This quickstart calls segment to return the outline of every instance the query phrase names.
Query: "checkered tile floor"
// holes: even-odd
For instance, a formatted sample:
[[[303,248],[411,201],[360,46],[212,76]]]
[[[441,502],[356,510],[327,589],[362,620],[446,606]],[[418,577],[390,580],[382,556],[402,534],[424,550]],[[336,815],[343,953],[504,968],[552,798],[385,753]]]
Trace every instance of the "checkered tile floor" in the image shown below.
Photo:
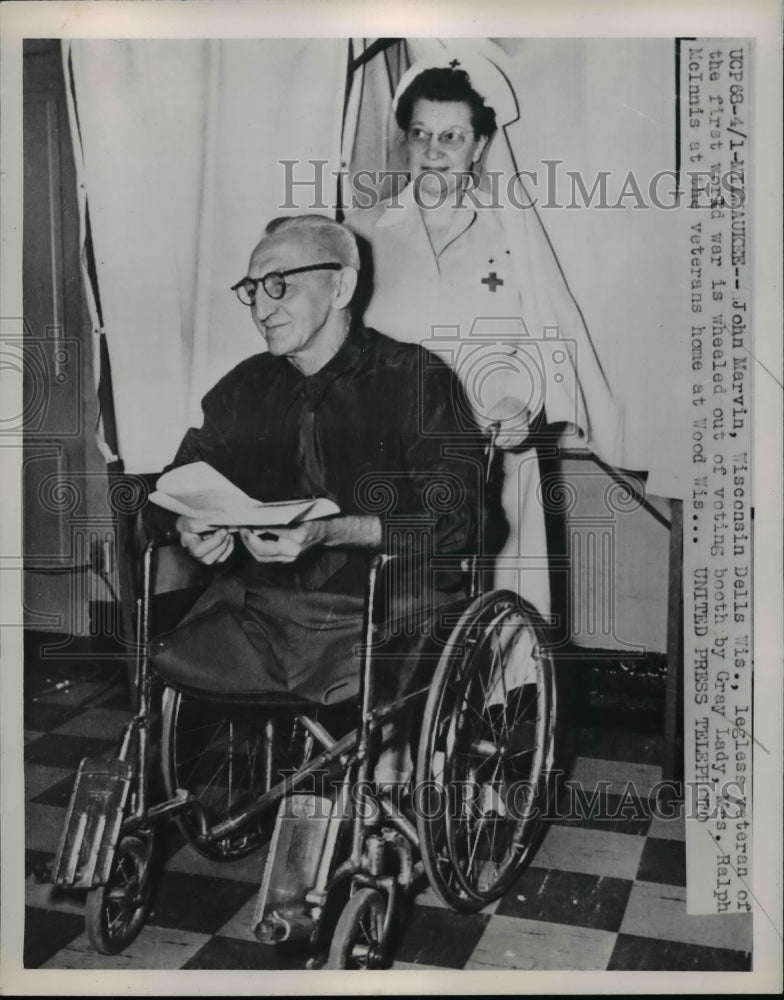
[[[613,814],[629,781],[634,781],[638,801],[625,796],[624,817],[556,821],[550,827],[532,864],[506,896],[479,915],[459,915],[443,907],[429,889],[417,897],[400,934],[393,969],[611,970],[748,970],[751,965],[751,918],[745,916],[687,917],[683,821],[650,818],[645,808],[648,790],[660,777],[661,737],[583,728],[577,734],[577,753],[571,778],[589,796],[599,782],[610,782],[607,813]],[[126,969],[303,969],[308,954],[265,947],[256,941],[249,927],[263,868],[264,851],[236,863],[218,864],[205,861],[180,840],[172,824],[167,825],[166,860],[146,927],[122,956],[104,957],[91,951],[83,929],[84,896],[55,891],[42,877],[56,850],[76,767],[82,757],[113,753],[116,738],[129,715],[125,687],[119,683],[83,707],[90,685],[27,701],[25,724],[26,823],[26,882],[25,965],[29,968]]]

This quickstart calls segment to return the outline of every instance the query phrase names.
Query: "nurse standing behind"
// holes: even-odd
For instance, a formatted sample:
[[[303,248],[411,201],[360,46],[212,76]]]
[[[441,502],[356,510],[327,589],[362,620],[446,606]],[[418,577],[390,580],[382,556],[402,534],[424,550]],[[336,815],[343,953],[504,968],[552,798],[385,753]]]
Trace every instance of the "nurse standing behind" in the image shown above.
[[[477,80],[500,101],[515,101],[507,81],[488,59],[453,58],[445,52],[439,66],[424,61],[412,67],[402,78],[394,104],[397,123],[404,136],[411,180],[401,192],[369,208],[348,213],[345,223],[372,246],[374,277],[372,297],[364,317],[367,324],[395,338],[423,344],[449,362],[461,377],[480,424],[499,428],[498,444],[505,449],[501,500],[509,531],[499,555],[495,584],[521,593],[546,617],[551,607],[542,491],[536,450],[525,445],[530,426],[543,419],[574,424],[595,451],[587,395],[599,396],[600,426],[612,420],[612,399],[581,320],[577,320],[589,350],[579,343],[581,365],[590,360],[587,386],[578,384],[574,352],[559,334],[565,303],[579,317],[546,238],[532,241],[522,223],[477,186],[479,161],[496,131],[496,112],[471,83]],[[531,260],[531,254],[553,260]]]

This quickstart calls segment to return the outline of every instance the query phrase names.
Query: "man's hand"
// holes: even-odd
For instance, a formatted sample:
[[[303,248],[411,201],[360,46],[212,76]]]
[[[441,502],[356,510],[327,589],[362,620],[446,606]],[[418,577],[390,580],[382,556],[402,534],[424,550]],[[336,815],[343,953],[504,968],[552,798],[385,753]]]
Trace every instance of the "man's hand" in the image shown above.
[[[373,551],[380,551],[383,536],[381,523],[377,516],[359,515],[347,515],[337,517],[308,521],[293,527],[272,527],[268,529],[240,529],[240,537],[251,555],[259,562],[291,563],[316,546],[331,548],[355,548]]]
[[[225,561],[234,550],[234,535],[224,528],[213,528],[208,523],[194,519],[180,516],[177,520],[175,527],[179,534],[182,547],[193,557],[206,566]]]
[[[239,534],[248,551],[256,561],[264,563],[290,563],[295,561],[312,548],[326,542],[325,521],[314,520],[292,527],[276,527],[268,529],[255,529],[241,528]]]

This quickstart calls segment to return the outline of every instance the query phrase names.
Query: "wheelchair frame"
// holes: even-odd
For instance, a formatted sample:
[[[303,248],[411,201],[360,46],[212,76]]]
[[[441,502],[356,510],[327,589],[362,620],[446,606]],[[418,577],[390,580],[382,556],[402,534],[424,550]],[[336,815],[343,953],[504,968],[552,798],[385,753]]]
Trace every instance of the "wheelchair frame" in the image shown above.
[[[185,819],[194,827],[196,849],[209,848],[245,828],[277,804],[281,804],[256,915],[258,938],[268,942],[302,939],[324,946],[322,916],[349,883],[349,898],[336,927],[329,958],[330,967],[380,968],[386,962],[400,897],[415,885],[423,871],[448,905],[464,911],[477,910],[502,893],[486,896],[469,881],[465,871],[441,875],[435,842],[462,836],[446,826],[432,837],[418,815],[416,825],[389,797],[380,793],[373,782],[373,745],[380,728],[409,703],[411,695],[379,707],[375,703],[373,648],[380,628],[375,615],[380,578],[388,562],[399,557],[382,554],[373,557],[369,577],[359,695],[360,714],[357,728],[336,741],[317,720],[295,712],[310,744],[317,742],[324,748],[296,771],[269,787],[238,814],[213,825],[198,795],[178,787],[167,801],[150,804],[152,679],[149,652],[153,557],[161,543],[150,541],[143,554],[143,590],[137,622],[136,711],[123,733],[116,760],[84,759],[80,765],[51,878],[57,886],[89,890],[86,911],[87,932],[93,946],[102,953],[118,953],[128,946],[143,927],[152,894],[154,826],[165,817]],[[340,791],[328,821],[314,883],[304,887],[304,907],[284,914],[263,907],[286,805],[307,782],[337,763],[344,767]],[[536,786],[532,791],[533,810],[550,794],[549,775],[553,768],[556,699],[552,665],[547,654],[537,653],[537,733],[546,733],[545,745],[534,749]],[[540,625],[534,611],[515,595],[498,591],[480,596],[478,560],[470,560],[469,602],[459,622],[482,610],[491,622],[513,611],[535,630]],[[537,816],[527,818],[525,843],[512,845],[503,889],[530,859],[536,843]],[[511,735],[506,750],[479,736],[469,745],[484,757],[514,755]],[[341,830],[349,823],[349,856],[337,866],[333,857]],[[438,669],[448,677],[450,667],[443,657],[454,654],[454,644],[442,654]],[[415,864],[414,853],[422,848],[423,831],[428,852]],[[431,717],[437,685],[434,680],[428,703]],[[347,816],[348,795],[353,795],[353,816]],[[460,853],[453,844],[446,853]]]

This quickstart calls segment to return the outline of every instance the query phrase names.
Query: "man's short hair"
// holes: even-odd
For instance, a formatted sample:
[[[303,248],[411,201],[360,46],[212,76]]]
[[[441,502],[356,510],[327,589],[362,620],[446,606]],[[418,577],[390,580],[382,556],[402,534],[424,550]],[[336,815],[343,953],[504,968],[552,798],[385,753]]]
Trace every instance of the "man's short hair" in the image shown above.
[[[309,214],[305,215],[279,217],[272,220],[265,229],[265,235],[276,235],[291,230],[308,234],[308,238],[328,255],[334,258],[345,267],[352,267],[359,272],[360,266],[360,258],[357,243],[352,232],[339,223],[323,215]]]

